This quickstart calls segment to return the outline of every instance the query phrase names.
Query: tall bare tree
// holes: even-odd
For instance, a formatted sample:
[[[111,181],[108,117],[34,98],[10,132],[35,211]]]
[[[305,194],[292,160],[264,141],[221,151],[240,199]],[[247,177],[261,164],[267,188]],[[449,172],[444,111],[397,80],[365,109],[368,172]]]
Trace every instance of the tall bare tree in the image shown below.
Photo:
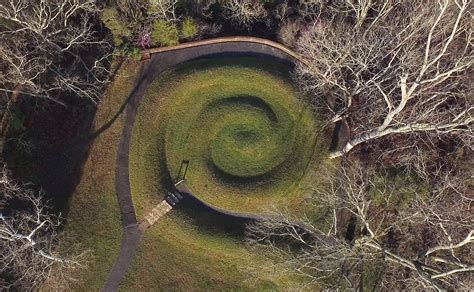
[[[47,99],[65,106],[65,99],[61,95],[73,95],[86,98],[93,102],[97,102],[107,81],[109,64],[108,53],[111,48],[107,42],[102,40],[94,28],[96,24],[96,14],[100,11],[94,0],[6,0],[0,2],[0,91],[6,92],[9,97],[9,106],[20,95]],[[3,128],[2,133],[7,132]]]
[[[227,14],[234,23],[245,28],[249,28],[251,24],[262,19],[267,16],[267,12],[263,5],[263,1],[247,0],[231,0],[225,2],[223,6]]]
[[[273,265],[259,269],[278,267],[278,270],[309,278],[309,283],[318,283],[327,287],[344,287],[359,288],[364,285],[364,273],[376,267],[380,275],[379,288],[389,291],[425,289],[472,289],[474,268],[473,255],[474,233],[474,218],[471,208],[474,199],[472,195],[472,185],[451,174],[445,177],[429,192],[423,191],[422,185],[404,190],[388,176],[378,176],[355,164],[342,167],[336,177],[328,178],[329,187],[324,191],[316,191],[317,206],[325,206],[334,216],[333,220],[327,220],[328,227],[324,229],[307,219],[299,220],[289,217],[287,213],[281,213],[273,219],[265,220],[249,227],[249,240],[250,244],[266,251],[273,260]],[[353,235],[347,236],[346,222],[340,222],[349,215],[355,219]]]
[[[338,9],[345,12],[340,15],[334,12],[333,18],[320,18],[300,37],[298,50],[308,60],[309,66],[301,64],[297,70],[297,76],[304,88],[314,94],[316,98],[323,96],[338,101],[333,110],[332,121],[346,117],[351,126],[353,136],[342,149],[331,154],[332,158],[341,156],[360,144],[396,134],[411,135],[422,132],[427,138],[450,135],[459,138],[472,148],[473,99],[472,94],[472,0],[457,0],[427,1],[414,1],[339,1]]]
[[[44,202],[41,193],[34,192],[26,185],[19,184],[12,180],[7,170],[4,166],[1,171],[0,184],[0,274],[8,274],[12,281],[0,285],[0,289],[15,288],[23,290],[32,290],[42,285],[45,281],[49,282],[50,287],[65,289],[70,281],[74,281],[74,272],[81,268],[85,262],[85,252],[73,255],[60,254],[58,250],[59,240],[59,229],[61,222],[60,218],[48,212],[48,207]]]
[[[176,0],[154,0],[150,1],[150,7],[149,9],[151,13],[153,18],[160,19],[168,21],[175,23],[179,20],[179,16],[178,16],[176,11],[178,3],[178,1]]]
[[[80,96],[86,97],[93,101],[97,101],[104,83],[106,73],[105,61],[99,53],[95,58],[89,59],[85,56],[79,56],[77,50],[89,46],[94,46],[100,50],[109,45],[105,42],[100,40],[92,27],[95,23],[91,22],[99,10],[94,1],[90,0],[72,1],[42,0],[38,1],[20,0],[8,0],[0,3],[0,56],[2,72],[0,83],[5,87],[0,90],[11,92],[15,88],[20,87],[22,92],[29,95],[49,98],[59,102],[53,98],[54,92],[58,90],[72,92]],[[82,72],[87,74],[77,74]]]

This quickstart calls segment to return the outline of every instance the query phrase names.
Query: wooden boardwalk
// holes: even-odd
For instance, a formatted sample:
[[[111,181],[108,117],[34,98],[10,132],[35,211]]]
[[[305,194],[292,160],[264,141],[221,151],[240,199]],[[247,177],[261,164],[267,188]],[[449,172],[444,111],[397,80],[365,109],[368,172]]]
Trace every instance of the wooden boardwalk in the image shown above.
[[[175,184],[177,192],[188,196],[193,198],[198,201],[204,206],[218,213],[229,216],[244,219],[256,220],[260,220],[265,217],[253,214],[246,213],[242,213],[230,211],[213,206],[203,201],[193,194],[191,190],[187,186],[184,180],[181,180]],[[141,229],[143,230],[153,225],[169,212],[173,209],[173,206],[165,199],[152,209],[143,219],[139,224]],[[169,193],[167,196],[169,200]]]
[[[159,219],[165,215],[170,211],[171,211],[173,207],[165,200],[163,200],[163,201],[153,208],[151,212],[147,214],[143,220],[140,224],[142,228],[147,228],[151,226],[156,223]]]

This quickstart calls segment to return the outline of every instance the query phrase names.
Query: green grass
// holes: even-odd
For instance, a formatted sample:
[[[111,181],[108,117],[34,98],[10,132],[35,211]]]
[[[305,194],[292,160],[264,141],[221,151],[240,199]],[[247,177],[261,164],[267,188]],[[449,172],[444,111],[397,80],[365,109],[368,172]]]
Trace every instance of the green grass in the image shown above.
[[[295,215],[311,208],[304,203],[320,179],[327,155],[328,139],[320,130],[319,119],[309,109],[289,79],[289,67],[276,63],[248,57],[244,58],[225,58],[199,60],[183,64],[163,73],[150,86],[139,108],[133,134],[130,156],[130,176],[133,198],[137,213],[141,218],[162,200],[166,189],[176,175],[182,159],[191,160],[187,178],[188,184],[199,197],[216,206],[233,210],[259,213],[275,204],[290,209]],[[273,277],[269,274],[249,282],[245,268],[262,266],[267,259],[246,249],[241,234],[205,213],[179,210],[173,211],[155,226],[147,230],[139,248],[138,254],[122,286],[121,290],[266,290],[284,289],[292,286],[295,279]]]
[[[256,279],[250,282],[242,269],[248,265],[263,264],[264,258],[255,259],[255,256],[247,252],[242,241],[215,230],[205,231],[184,214],[178,211],[174,211],[165,217],[155,226],[146,231],[139,248],[137,256],[132,265],[125,281],[121,287],[121,291],[133,291],[154,290],[167,291],[171,290],[188,291],[217,291],[261,289],[269,285],[277,286],[270,281],[263,279]]]
[[[296,216],[304,212],[317,223],[323,224],[328,217],[325,209],[306,205],[306,198],[310,198],[313,189],[320,188],[327,167],[327,138],[320,130],[319,118],[311,113],[289,80],[287,67],[254,58],[222,58],[186,63],[162,74],[150,87],[140,107],[135,127],[131,152],[131,182],[134,202],[138,216],[142,217],[161,201],[165,191],[183,158],[191,160],[188,180],[191,187],[201,198],[220,207],[236,210],[259,213],[271,205],[285,207]],[[301,279],[264,274],[259,278],[249,278],[246,267],[257,269],[267,263],[268,259],[246,249],[242,232],[204,212],[176,209],[145,233],[135,259],[121,287],[122,291],[179,290],[203,291],[216,290],[287,290],[301,283]],[[118,144],[122,131],[124,117],[123,113],[95,139],[81,179],[72,198],[61,248],[88,250],[92,253],[87,268],[74,276],[79,280],[73,287],[76,291],[98,291],[103,285],[118,254],[122,234],[115,187],[115,166]],[[123,65],[98,109],[94,125],[96,131],[114,118],[130,93],[139,67],[137,62],[130,62]],[[423,193],[426,187],[410,177],[394,174],[391,178],[398,192],[387,201],[375,188],[373,192],[374,203],[379,207],[402,208],[415,191]],[[365,287],[370,290],[378,284],[380,266],[367,266],[364,276]]]
[[[140,198],[148,197],[147,204],[156,202],[157,194],[162,193],[164,181],[176,176],[182,159],[191,160],[187,176],[187,184],[202,199],[216,206],[236,211],[257,212],[272,205],[298,208],[312,187],[313,180],[326,155],[327,140],[321,132],[318,120],[303,101],[290,81],[288,74],[289,68],[280,64],[252,58],[221,58],[214,60],[201,60],[182,65],[165,73],[151,85],[139,110],[135,128],[131,155],[132,171],[132,189]]]
[[[182,157],[191,159],[189,177],[192,189],[203,190],[214,188],[227,192],[201,192],[210,202],[221,207],[256,212],[273,204],[287,206],[295,212],[302,212],[308,208],[304,205],[305,193],[310,197],[312,185],[318,185],[319,166],[327,162],[321,158],[326,156],[326,137],[319,133],[318,119],[307,110],[288,78],[288,68],[251,58],[191,62],[163,73],[150,87],[137,116],[130,156],[133,199],[139,219],[161,201],[165,190],[171,181],[170,171],[175,173]],[[246,268],[263,266],[267,259],[246,249],[242,233],[204,211],[174,210],[157,224],[146,231],[131,267],[121,287],[123,291],[178,290],[277,290],[292,287],[299,279],[277,277],[273,275],[263,275],[257,279],[249,279]],[[91,251],[91,259],[87,268],[75,276],[79,280],[73,288],[80,291],[97,291],[102,287],[118,254],[121,238],[120,214],[115,192],[115,167],[117,148],[122,130],[124,117],[123,112],[94,142],[80,182],[71,201],[63,248],[77,247]],[[134,78],[138,71],[138,63],[133,62],[124,64],[97,111],[94,128],[98,130],[115,116],[132,90]],[[215,83],[219,92],[229,94],[211,98],[210,94],[196,96],[187,102],[182,90],[193,90],[194,81],[201,81],[205,94],[206,83]],[[210,162],[234,179],[229,183],[221,178],[209,178],[209,172],[200,174],[197,167],[206,170],[205,163]],[[181,110],[193,111],[196,121],[185,115],[186,124],[176,125]],[[195,145],[188,157],[189,141],[197,142],[212,132],[217,135]],[[224,85],[233,78],[235,83],[226,89]],[[223,125],[217,129],[211,118]],[[209,147],[206,157],[202,156],[204,147]],[[246,85],[247,81],[258,82],[253,85]],[[183,137],[189,133],[191,141]],[[182,147],[168,149],[182,143]],[[171,135],[174,130],[181,135]]]

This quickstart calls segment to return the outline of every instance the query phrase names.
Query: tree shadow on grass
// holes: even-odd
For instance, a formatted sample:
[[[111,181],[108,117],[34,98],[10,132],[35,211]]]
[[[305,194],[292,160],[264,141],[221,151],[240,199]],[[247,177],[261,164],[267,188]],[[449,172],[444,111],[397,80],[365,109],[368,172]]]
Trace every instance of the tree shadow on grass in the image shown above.
[[[15,143],[6,144],[4,155],[5,160],[19,180],[33,182],[35,187],[43,189],[45,198],[49,203],[54,213],[61,213],[63,217],[67,217],[70,199],[83,176],[83,168],[89,156],[92,145],[99,136],[113,125],[124,111],[132,95],[130,95],[121,105],[117,111],[112,113],[112,117],[95,131],[93,131],[94,120],[98,109],[90,105],[88,101],[77,99],[72,100],[66,108],[53,105],[49,105],[40,111],[36,109],[39,105],[30,106],[27,102],[24,110],[35,113],[27,123],[34,125],[27,130],[29,138],[35,147],[29,152],[20,151]],[[113,72],[112,81],[121,67],[122,61]],[[17,135],[13,131],[10,136]]]

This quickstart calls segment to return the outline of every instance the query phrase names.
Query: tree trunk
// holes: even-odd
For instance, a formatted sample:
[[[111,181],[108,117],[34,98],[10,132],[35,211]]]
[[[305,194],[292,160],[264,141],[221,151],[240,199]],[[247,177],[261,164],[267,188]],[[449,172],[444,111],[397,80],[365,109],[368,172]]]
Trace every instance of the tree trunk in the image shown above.
[[[0,126],[0,156],[3,152],[4,147],[6,140],[6,138],[10,124],[11,116],[11,107],[17,102],[18,98],[19,94],[20,96],[21,85],[17,85],[14,89],[12,94],[9,100],[8,100],[4,115],[3,115]]]
[[[347,153],[354,147],[360,144],[369,140],[383,136],[383,135],[384,134],[377,130],[375,130],[356,137],[347,142],[345,146],[340,150],[334,151],[330,153],[329,158],[332,159],[339,157],[340,157],[346,153]]]
[[[376,129],[355,137],[347,142],[347,144],[340,150],[331,152],[329,156],[330,159],[336,158],[341,156],[347,153],[353,149],[356,146],[367,141],[380,138],[387,135],[395,133],[403,133],[419,131],[427,130],[425,131],[431,130],[432,126],[420,125],[411,125],[398,128],[385,128],[381,129],[380,127]]]

